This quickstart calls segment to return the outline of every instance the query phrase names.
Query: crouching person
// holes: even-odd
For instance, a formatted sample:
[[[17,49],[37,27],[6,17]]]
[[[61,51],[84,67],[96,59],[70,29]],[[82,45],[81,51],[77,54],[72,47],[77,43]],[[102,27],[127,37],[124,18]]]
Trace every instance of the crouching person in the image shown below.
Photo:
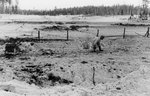
[[[101,39],[102,41],[105,37],[102,35],[99,37],[95,37],[92,42],[92,46],[94,53],[98,47],[99,51],[103,51],[101,48]]]

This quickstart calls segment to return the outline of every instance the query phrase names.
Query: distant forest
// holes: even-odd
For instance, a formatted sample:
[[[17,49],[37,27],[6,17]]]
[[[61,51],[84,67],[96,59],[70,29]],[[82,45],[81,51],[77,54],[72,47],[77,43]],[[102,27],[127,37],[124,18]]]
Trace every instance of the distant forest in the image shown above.
[[[54,10],[46,10],[42,11],[36,10],[21,10],[17,12],[20,14],[35,15],[82,15],[80,14],[85,15],[98,15],[102,16],[107,15],[124,15],[139,14],[141,7],[137,7],[136,5],[136,7],[132,5],[116,5],[112,6],[96,6],[98,7],[92,6],[77,7],[71,8],[67,8],[59,9],[55,8]]]

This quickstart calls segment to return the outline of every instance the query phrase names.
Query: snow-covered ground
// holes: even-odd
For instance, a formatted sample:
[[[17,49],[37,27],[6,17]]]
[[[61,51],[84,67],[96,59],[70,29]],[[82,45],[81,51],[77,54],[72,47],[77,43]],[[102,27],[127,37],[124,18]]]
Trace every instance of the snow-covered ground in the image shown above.
[[[0,14],[0,38],[19,37],[37,37],[37,29],[47,28],[48,26],[58,25],[54,22],[69,22],[69,24],[63,24],[63,26],[68,26],[73,25],[75,21],[75,25],[89,25],[89,28],[81,28],[78,30],[72,31],[71,29],[69,32],[70,39],[73,39],[73,41],[49,41],[31,42],[35,44],[31,47],[30,42],[23,42],[20,46],[26,53],[11,59],[8,59],[3,56],[4,52],[5,44],[0,42],[0,82],[0,96],[150,96],[150,55],[150,39],[141,36],[147,31],[147,27],[126,27],[126,34],[131,35],[138,35],[133,37],[127,37],[123,40],[122,37],[106,37],[103,41],[104,46],[102,47],[105,51],[95,53],[91,52],[91,49],[83,49],[83,43],[91,40],[97,33],[98,28],[101,34],[106,35],[122,35],[125,27],[111,25],[111,23],[122,22],[127,22],[128,16],[104,16],[106,17],[98,16],[54,16],[14,15],[10,15]],[[41,30],[41,38],[45,39],[66,39],[66,31],[62,30],[49,30]],[[60,81],[55,82],[54,86],[52,86],[52,80],[47,75],[51,73],[64,79],[72,81],[74,83],[66,84],[59,84]],[[95,86],[93,82],[93,66],[95,69],[95,77],[94,75]],[[24,23],[17,23],[14,21],[24,21]],[[55,53],[52,55],[50,54],[51,50]],[[40,23],[45,21],[50,23]],[[38,86],[39,83],[43,86]],[[70,24],[71,21],[73,24]]]

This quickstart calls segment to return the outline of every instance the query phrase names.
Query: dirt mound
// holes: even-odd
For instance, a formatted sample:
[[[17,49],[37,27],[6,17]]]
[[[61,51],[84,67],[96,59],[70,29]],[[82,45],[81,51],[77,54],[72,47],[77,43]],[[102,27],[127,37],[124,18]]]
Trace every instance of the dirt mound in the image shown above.
[[[33,85],[30,85],[24,82],[23,82],[16,80],[12,80],[12,81],[1,83],[0,84],[0,95],[3,96],[42,96],[40,95],[49,96],[58,96],[62,95],[67,96],[92,96],[91,93],[91,91],[80,86],[77,86],[73,84],[72,85],[58,86],[53,87],[49,88],[40,88]]]
[[[6,68],[10,68],[12,71],[12,76],[8,75],[10,77],[18,80],[27,82],[30,88],[34,84],[42,87],[50,87],[54,86],[53,88],[45,90],[46,89],[41,89],[45,96],[52,95],[60,95],[65,94],[69,96],[72,96],[72,94],[83,96],[87,95],[90,96],[115,96],[120,95],[125,96],[125,94],[129,94],[129,96],[140,94],[149,94],[148,90],[149,88],[148,84],[149,76],[149,66],[146,64],[150,62],[147,55],[139,56],[136,54],[141,54],[144,50],[149,51],[149,39],[141,38],[128,38],[124,39],[120,38],[109,38],[104,40],[104,52],[96,53],[90,52],[87,50],[82,49],[78,49],[78,46],[80,46],[79,41],[55,42],[46,43],[40,42],[42,43],[36,43],[32,45],[30,43],[26,42],[23,43],[25,49],[30,49],[31,46],[34,47],[37,52],[42,49],[46,48],[58,50],[60,54],[64,51],[65,55],[60,57],[57,56],[37,55],[28,56],[30,55],[21,56],[15,59],[7,60],[3,58],[6,62],[1,63],[6,65]],[[14,85],[9,86],[5,85],[0,87],[3,93],[8,92],[15,94],[20,94],[14,87]],[[95,73],[94,77],[93,76],[93,66],[95,69]],[[94,78],[95,84],[96,85],[94,88],[93,79]],[[55,88],[60,85],[63,85],[63,87]],[[27,51],[27,53],[33,52],[33,50]],[[3,65],[1,70],[5,72]],[[37,89],[33,88],[37,91],[41,92]],[[144,67],[140,65],[145,64]],[[32,92],[27,90],[26,92]],[[74,86],[71,85],[73,82]],[[24,91],[21,93],[24,94]],[[146,88],[142,86],[146,86]],[[48,53],[43,53],[46,54]],[[23,88],[25,87],[20,87]],[[36,93],[31,93],[34,94]]]
[[[38,55],[52,55],[55,53],[50,49],[46,49],[43,47],[39,47],[41,46],[37,44],[39,43],[27,42],[20,42],[17,46],[16,44],[18,50],[16,50],[17,52],[16,53],[20,55],[22,55],[26,54],[27,56],[27,54]],[[10,44],[12,45],[16,46],[14,44]],[[9,49],[6,47],[5,48],[6,51],[6,48]],[[13,48],[8,48],[11,49]],[[5,47],[6,45],[7,45],[6,43]]]
[[[150,24],[146,23],[116,23],[111,25],[125,26],[150,26]]]
[[[138,95],[143,96],[145,96],[150,95],[150,92],[148,91],[150,87],[149,84],[150,82],[149,81],[150,77],[149,79],[150,73],[149,75],[150,71],[150,67],[144,65],[140,66],[139,70],[133,72],[129,74],[124,78],[123,78],[120,80],[113,83],[109,83],[105,84],[104,85],[100,84],[96,86],[93,92],[94,94],[94,96],[100,96],[98,95],[104,96],[108,96],[108,94],[111,94],[111,96],[127,96],[125,95],[132,96],[140,96]]]
[[[57,86],[49,88],[42,88],[36,87],[34,84],[30,85],[24,82],[19,82],[21,81],[14,80],[7,82],[0,83],[0,94],[2,94],[2,96],[20,96],[24,95],[31,96],[39,96],[42,94],[46,95],[44,96],[50,96],[48,95],[55,96],[65,95],[70,96],[121,96],[119,95],[124,96],[140,96],[138,95],[145,96],[150,95],[149,88],[150,88],[149,84],[150,74],[150,66],[148,65],[142,65],[138,70],[133,72],[129,74],[125,77],[121,79],[114,82],[103,84],[99,84],[95,86],[91,86],[88,88],[86,88],[73,84],[61,86]]]
[[[39,30],[45,31],[49,31],[56,30],[60,31],[65,30],[68,28],[66,26],[54,25],[53,26],[45,27]]]
[[[73,31],[77,30],[81,28],[88,28],[90,26],[86,25],[71,25],[70,28],[70,30],[74,30]]]
[[[45,26],[45,27],[40,29],[40,30],[45,31],[50,31],[55,30],[59,31],[68,30],[76,31],[81,28],[88,28],[90,26],[86,25],[71,25],[68,27],[64,25],[55,25],[51,26]]]
[[[15,69],[19,71],[16,71],[15,74],[16,76],[20,78],[18,79],[25,81],[30,84],[34,84],[38,86],[53,86],[57,84],[69,84],[74,82],[61,78],[60,76],[55,76],[52,72],[52,70],[54,66],[52,64],[40,65],[33,65],[29,64],[31,65],[22,66],[18,69]]]

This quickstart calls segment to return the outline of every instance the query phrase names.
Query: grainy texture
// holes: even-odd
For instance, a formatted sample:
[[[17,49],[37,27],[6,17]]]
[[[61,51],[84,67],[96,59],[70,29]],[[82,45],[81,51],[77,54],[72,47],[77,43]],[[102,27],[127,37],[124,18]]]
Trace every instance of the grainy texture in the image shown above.
[[[149,88],[150,90],[150,65],[149,67],[150,59],[150,39],[136,34],[134,32],[144,35],[147,30],[147,27],[126,27],[126,37],[124,40],[122,37],[124,27],[118,26],[114,26],[107,22],[101,22],[105,19],[118,22],[126,20],[126,16],[106,17],[90,16],[83,20],[81,18],[81,22],[71,22],[72,16],[58,16],[54,17],[46,16],[47,17],[39,16],[32,16],[10,15],[1,15],[2,19],[0,21],[0,28],[2,35],[0,35],[1,38],[0,43],[0,96],[67,96],[140,96],[150,96]],[[7,36],[14,37],[25,38],[25,40],[21,41],[21,45],[19,47],[22,51],[22,53],[9,59],[5,58],[4,53],[6,41],[10,38]],[[78,28],[78,30],[69,30],[69,41],[66,40],[66,30],[63,29],[59,30],[49,30],[49,29],[41,31],[41,40],[37,42],[38,33],[36,29],[48,28],[46,27],[56,25],[54,21],[48,24],[46,23],[38,23],[40,22],[49,21],[53,20],[60,21],[62,25],[63,24],[61,28],[67,27],[73,25],[83,26],[88,25],[88,28],[82,27]],[[91,41],[97,34],[97,28],[100,29],[99,34],[105,35],[106,37],[102,42],[103,44],[102,49],[105,51],[101,52],[92,52],[90,47],[91,45]],[[17,23],[13,21],[27,21],[22,23]],[[30,21],[35,23],[27,23]],[[95,71],[91,69],[95,67]],[[84,20],[89,22],[83,22]]]

